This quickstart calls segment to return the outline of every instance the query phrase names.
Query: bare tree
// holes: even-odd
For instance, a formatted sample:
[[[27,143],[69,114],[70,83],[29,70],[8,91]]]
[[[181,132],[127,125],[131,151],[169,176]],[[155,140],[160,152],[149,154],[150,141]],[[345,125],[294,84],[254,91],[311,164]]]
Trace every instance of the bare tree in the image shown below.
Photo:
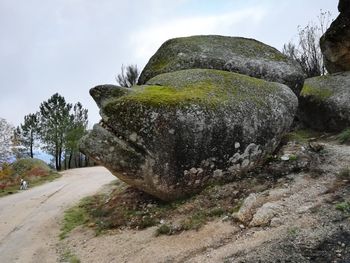
[[[118,82],[120,86],[124,87],[129,88],[136,84],[138,80],[140,73],[137,67],[137,65],[128,65],[125,69],[125,67],[123,64],[121,67],[121,73],[117,75],[116,80]]]
[[[311,22],[303,28],[298,25],[298,40],[296,44],[291,41],[283,46],[282,53],[298,62],[301,66],[305,74],[309,77],[324,75],[326,71],[323,60],[323,56],[320,47],[319,40],[320,38],[328,27],[331,21],[331,14],[329,11],[325,12],[321,11],[318,17],[318,24]]]
[[[4,119],[0,117],[0,166],[1,168],[2,164],[9,161],[13,153],[12,152],[12,140],[14,129],[15,128]]]

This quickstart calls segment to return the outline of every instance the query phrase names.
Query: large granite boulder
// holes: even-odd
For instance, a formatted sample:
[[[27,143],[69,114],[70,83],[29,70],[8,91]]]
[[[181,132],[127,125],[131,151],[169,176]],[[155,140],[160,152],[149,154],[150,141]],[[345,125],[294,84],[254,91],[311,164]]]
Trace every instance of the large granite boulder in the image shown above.
[[[299,118],[308,126],[314,129],[322,131],[340,131],[350,126],[350,71],[346,72],[336,73],[333,74],[306,79],[301,93],[299,102],[300,106],[300,111]]]
[[[254,168],[266,155],[271,154],[279,143],[281,138],[288,130],[293,120],[297,107],[297,98],[287,86],[231,72],[205,69],[190,69],[159,75],[149,80],[146,85],[135,86],[130,89],[108,86],[98,86],[90,92],[100,107],[102,119],[81,142],[81,150],[97,162],[105,166],[116,176],[127,183],[164,200],[172,200],[196,193],[212,181],[231,180],[245,171]],[[103,96],[106,92],[110,96]]]
[[[350,0],[340,0],[338,7],[340,13],[336,20],[334,20],[329,28],[321,38],[320,41],[320,45],[322,52],[324,56],[324,62],[327,69],[329,73],[334,73],[344,71],[350,71]]]
[[[198,68],[224,70],[239,73],[266,80],[286,84],[298,95],[302,87],[304,79],[304,75],[299,65],[294,61],[288,58],[276,49],[256,40],[238,37],[232,37],[212,35],[206,36],[197,36],[177,38],[171,39],[165,42],[151,58],[141,73],[139,80],[139,84],[144,84],[150,79],[159,74],[180,70]]]

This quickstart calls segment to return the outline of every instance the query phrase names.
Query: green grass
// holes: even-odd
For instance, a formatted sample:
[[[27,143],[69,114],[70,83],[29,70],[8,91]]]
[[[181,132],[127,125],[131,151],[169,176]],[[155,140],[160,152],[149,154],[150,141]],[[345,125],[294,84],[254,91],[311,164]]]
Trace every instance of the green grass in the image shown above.
[[[350,201],[346,201],[336,204],[335,208],[340,211],[342,212],[350,215]]]
[[[291,132],[287,134],[287,137],[289,141],[295,141],[300,143],[304,143],[308,141],[309,139],[314,138],[321,136],[321,133],[313,130],[307,129],[299,129],[301,130],[296,130]]]
[[[87,203],[89,203],[91,199],[89,198],[83,198],[77,206],[72,207],[69,209],[65,211],[64,216],[63,224],[61,228],[60,239],[64,239],[68,234],[70,232],[75,228],[88,222],[89,218],[88,212],[87,211],[85,207]]]
[[[181,229],[184,230],[199,230],[208,220],[208,215],[205,213],[200,211],[181,221],[180,226]]]
[[[75,263],[79,263],[81,262],[79,258],[75,255],[68,249],[65,249],[62,255],[61,256],[61,263],[62,261],[64,262]]]
[[[348,128],[344,130],[337,136],[338,141],[342,144],[350,144],[350,128]]]

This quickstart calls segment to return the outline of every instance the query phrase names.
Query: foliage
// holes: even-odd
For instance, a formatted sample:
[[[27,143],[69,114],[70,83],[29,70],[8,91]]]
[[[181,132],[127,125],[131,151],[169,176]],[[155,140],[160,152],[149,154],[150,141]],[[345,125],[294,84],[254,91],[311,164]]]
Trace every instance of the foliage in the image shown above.
[[[171,226],[167,224],[161,224],[156,230],[156,236],[163,235],[170,235],[172,232],[172,226]]]
[[[40,122],[41,130],[40,135],[41,139],[45,144],[45,149],[51,154],[55,157],[55,167],[59,172],[62,168],[62,163],[61,165],[63,149],[65,141],[65,137],[68,131],[69,124],[72,122],[72,118],[70,114],[69,114],[73,104],[66,103],[65,98],[57,93],[50,97],[47,101],[42,102],[40,106]]]
[[[11,151],[13,133],[14,129],[11,124],[8,123],[5,119],[1,118],[0,119],[0,169],[2,165],[2,164],[9,161],[12,155],[12,149]]]
[[[347,128],[338,135],[337,138],[341,144],[349,144],[350,142],[350,128]]]
[[[68,157],[68,169],[72,167],[71,161],[74,157],[75,163],[75,167],[81,166],[81,159],[82,157],[79,151],[79,141],[86,133],[88,122],[88,110],[83,108],[81,103],[79,102],[74,105],[73,110],[71,117],[71,123],[69,124],[65,139],[65,152],[66,154],[65,159],[66,162]]]
[[[299,63],[305,74],[309,77],[323,75],[327,72],[324,65],[323,56],[320,48],[319,39],[324,33],[330,22],[331,14],[330,12],[322,12],[322,9],[318,19],[318,24],[311,22],[303,28],[300,25],[298,28],[298,40],[296,44],[291,41],[283,46],[282,53]]]
[[[1,196],[18,191],[19,183],[21,178],[25,179],[30,185],[30,186],[39,185],[46,181],[50,181],[59,177],[59,174],[51,170],[47,164],[41,160],[33,158],[25,158],[23,159],[19,159],[11,164],[3,164],[2,169],[0,172],[0,196]]]
[[[21,159],[17,160],[11,165],[13,170],[13,176],[25,177],[34,176],[45,176],[51,173],[52,172],[48,165],[43,161],[39,159],[31,158],[23,158],[25,159]]]
[[[18,138],[21,145],[24,146],[26,151],[31,158],[35,157],[34,156],[33,150],[35,145],[35,142],[38,140],[39,136],[40,129],[39,128],[39,115],[40,114],[37,113],[33,114],[29,114],[25,116],[24,117],[24,123],[19,126],[16,130],[15,133]]]
[[[123,87],[129,88],[131,87],[137,83],[140,72],[137,67],[137,65],[129,65],[125,68],[123,64],[121,67],[121,73],[117,75],[116,80],[122,88]]]

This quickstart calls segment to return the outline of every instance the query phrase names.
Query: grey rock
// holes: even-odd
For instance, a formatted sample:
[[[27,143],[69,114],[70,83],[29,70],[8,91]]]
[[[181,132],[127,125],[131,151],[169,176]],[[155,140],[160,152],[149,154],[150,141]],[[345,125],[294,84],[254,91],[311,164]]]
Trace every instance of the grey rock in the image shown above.
[[[144,84],[150,79],[160,74],[170,72],[186,69],[200,68],[207,69],[215,69],[235,72],[270,81],[282,83],[288,86],[298,95],[301,89],[304,79],[304,75],[299,65],[285,56],[276,49],[256,40],[238,37],[232,37],[212,35],[206,36],[195,36],[171,39],[165,42],[151,58],[141,73],[139,80],[139,84]]]
[[[344,72],[306,79],[299,99],[300,109],[299,117],[304,123],[304,124],[314,129],[322,131],[340,131],[350,126],[350,72]]]
[[[280,213],[281,209],[277,204],[273,203],[265,203],[263,206],[258,209],[257,210],[253,217],[252,221],[250,222],[249,226],[265,226],[269,224],[272,218],[273,218]]]
[[[281,138],[288,130],[292,122],[297,106],[297,98],[289,88],[282,84],[270,82],[231,72],[203,69],[190,69],[160,75],[148,81],[147,85],[133,87],[124,95],[118,96],[125,93],[115,92],[116,96],[100,103],[102,120],[81,142],[81,150],[97,162],[105,166],[116,176],[127,183],[164,200],[172,200],[196,193],[212,181],[220,180],[213,175],[221,173],[220,179],[232,180],[245,171],[253,169],[266,155],[271,153],[279,143]],[[238,149],[234,146],[237,142],[241,145]],[[103,86],[94,89],[103,90]],[[93,89],[90,94],[96,94]],[[169,130],[175,131],[169,134]]]
[[[245,223],[249,223],[253,217],[256,210],[260,203],[261,202],[258,202],[259,197],[257,194],[253,193],[252,193],[244,200],[242,205],[239,210],[239,211],[233,214],[233,217],[237,219],[241,222]]]
[[[322,52],[324,56],[324,62],[327,69],[329,73],[334,73],[344,71],[350,71],[350,0],[340,0],[339,3],[338,8],[340,12],[339,16],[335,19],[320,40],[320,45]]]

